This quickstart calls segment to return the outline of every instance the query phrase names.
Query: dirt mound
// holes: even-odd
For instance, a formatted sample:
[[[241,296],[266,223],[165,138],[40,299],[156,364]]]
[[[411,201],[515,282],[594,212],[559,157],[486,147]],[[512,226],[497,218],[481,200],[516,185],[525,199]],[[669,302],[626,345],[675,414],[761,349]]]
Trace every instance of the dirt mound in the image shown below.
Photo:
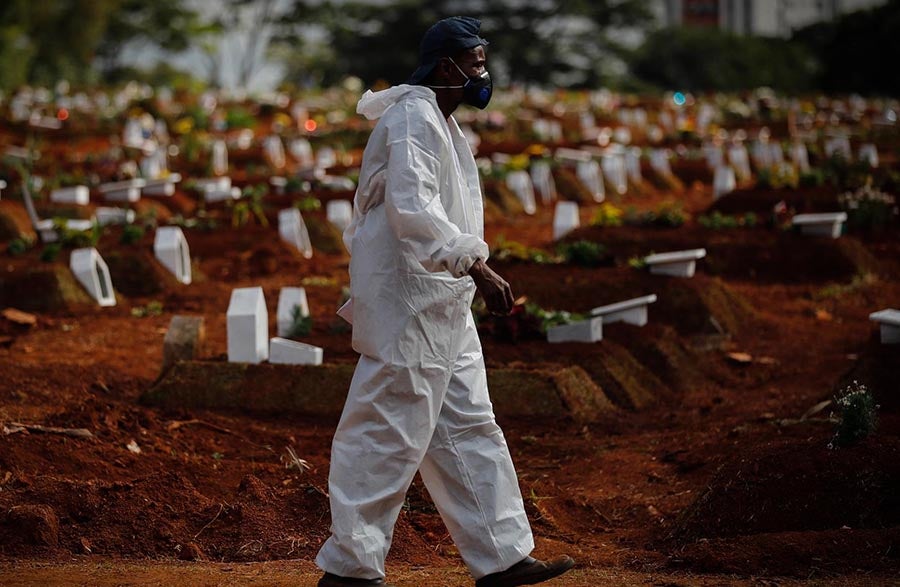
[[[4,243],[15,238],[24,238],[28,240],[34,240],[37,236],[32,227],[31,222],[25,209],[21,203],[9,200],[0,200],[0,242]]]
[[[837,199],[837,191],[833,188],[825,186],[816,188],[784,189],[752,188],[736,190],[719,198],[709,207],[708,212],[717,211],[724,214],[741,214],[749,212],[755,213],[763,220],[770,218],[775,205],[783,200],[789,208],[794,209],[798,213],[833,212],[840,209]]]
[[[829,432],[823,431],[808,439],[800,439],[765,445],[722,466],[709,483],[707,489],[681,516],[670,535],[680,547],[702,540],[772,533],[833,530],[844,527],[878,529],[900,526],[900,440],[895,436],[876,435],[853,447],[832,450],[827,448]]]
[[[40,264],[10,272],[0,273],[0,306],[10,306],[27,311],[51,311],[70,310],[75,307],[96,305],[77,281],[69,269],[61,265]]]
[[[101,254],[109,269],[110,277],[114,287],[117,292],[128,297],[152,296],[177,287],[181,285],[174,276],[157,261],[152,251],[145,247],[140,249],[134,248],[118,247]]]

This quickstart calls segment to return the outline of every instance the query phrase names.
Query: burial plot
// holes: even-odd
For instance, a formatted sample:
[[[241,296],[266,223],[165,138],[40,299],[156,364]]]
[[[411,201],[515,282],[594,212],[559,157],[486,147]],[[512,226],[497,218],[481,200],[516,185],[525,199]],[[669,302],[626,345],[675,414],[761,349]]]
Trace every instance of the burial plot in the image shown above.
[[[175,184],[181,180],[181,175],[177,173],[173,173],[162,177],[147,180],[142,192],[149,196],[161,196],[168,197],[174,195],[175,191]]]
[[[713,185],[713,192],[714,200],[735,190],[737,182],[734,170],[729,166],[722,165],[715,169]]]
[[[279,337],[284,337],[289,336],[292,326],[295,322],[296,317],[304,318],[309,316],[309,311],[306,293],[304,288],[300,287],[285,287],[280,290],[277,311],[277,333]]]
[[[115,306],[116,300],[108,268],[106,264],[94,247],[73,250],[70,257],[70,269],[77,279],[95,301],[102,307]]]
[[[323,360],[323,349],[315,346],[304,343],[277,337],[273,337],[270,342],[269,362],[275,364],[304,365],[321,365]]]
[[[558,240],[567,234],[580,226],[579,207],[576,202],[564,201],[558,201],[555,208],[553,224],[553,239]]]
[[[662,253],[650,255],[644,258],[644,262],[648,267],[651,273],[655,274],[689,278],[694,275],[696,266],[696,261],[706,256],[706,250],[701,248],[689,250]]]
[[[98,207],[95,211],[95,217],[99,225],[102,226],[117,224],[129,224],[133,223],[136,217],[135,211],[116,207]]]
[[[603,320],[601,317],[590,318],[590,319],[572,323],[550,327],[547,331],[547,341],[551,343],[574,342],[593,343],[602,340],[603,336],[602,332]]]
[[[227,334],[228,362],[253,363],[259,363],[268,359],[268,318],[263,291],[261,287],[250,287],[233,289],[227,312]]]
[[[657,297],[654,293],[646,296],[631,299],[620,302],[599,307],[592,309],[590,313],[591,317],[601,317],[606,325],[617,322],[623,322],[637,326],[643,326],[647,324],[648,320],[648,304],[656,302]]]
[[[542,161],[536,161],[531,164],[530,171],[532,183],[536,192],[540,195],[542,201],[545,205],[555,201],[557,197],[556,188],[549,162],[540,160]]]
[[[528,172],[523,170],[515,170],[508,173],[506,179],[506,184],[521,202],[526,214],[533,215],[536,211],[536,206],[534,189]]]
[[[71,204],[83,206],[89,204],[90,196],[89,190],[86,186],[81,185],[77,186],[58,188],[51,191],[50,198],[51,202],[66,204]]]
[[[52,219],[44,219],[38,221],[34,227],[41,237],[42,242],[47,243],[56,242],[59,238],[56,227]],[[66,219],[64,222],[66,230],[75,231],[84,231],[93,230],[94,219]]]
[[[880,340],[882,344],[900,344],[900,310],[892,309],[886,309],[870,314],[869,318],[879,324],[880,328]]]
[[[350,224],[352,220],[352,215],[353,211],[352,204],[349,200],[331,200],[326,205],[326,214],[327,220],[341,231],[345,230]]]
[[[313,251],[308,231],[305,223],[299,211],[295,208],[290,208],[279,211],[278,219],[279,225],[279,234],[281,239],[298,250],[307,259],[312,257]]]
[[[875,168],[879,166],[879,159],[876,145],[869,143],[860,146],[859,151],[859,160],[868,163],[869,166]]]
[[[792,220],[792,225],[800,227],[801,233],[805,235],[827,237],[835,239],[840,237],[842,230],[843,224],[847,219],[847,214],[844,212],[836,212],[834,213],[822,213],[800,214],[794,216]]]
[[[167,226],[157,228],[154,240],[154,253],[159,262],[175,276],[178,281],[184,284],[190,284],[192,280],[192,274],[191,261],[188,244],[180,227],[174,226]]]
[[[120,202],[135,202],[139,200],[141,195],[141,190],[146,184],[145,180],[141,179],[132,179],[123,181],[104,183],[99,186],[99,190],[104,196],[106,200]]]

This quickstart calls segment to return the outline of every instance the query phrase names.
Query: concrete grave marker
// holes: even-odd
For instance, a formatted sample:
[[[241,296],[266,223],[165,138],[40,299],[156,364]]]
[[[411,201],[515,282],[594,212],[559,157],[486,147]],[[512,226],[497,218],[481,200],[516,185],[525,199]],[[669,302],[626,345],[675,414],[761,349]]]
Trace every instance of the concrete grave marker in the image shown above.
[[[534,190],[529,173],[523,170],[515,170],[508,173],[506,179],[506,183],[510,190],[513,191],[522,204],[526,214],[533,215],[536,211],[535,195]]]
[[[592,155],[590,152],[582,150],[563,147],[559,147],[554,151],[554,156],[557,160],[565,162],[586,162],[592,160]]]
[[[40,234],[42,242],[47,243],[56,242],[59,237],[52,219],[38,220],[35,226],[35,230]],[[93,229],[94,219],[65,219],[65,226],[67,230],[76,231],[88,231]]]
[[[229,166],[228,161],[228,153],[227,146],[224,140],[215,140],[212,145],[212,158],[213,174],[219,176],[227,174]]]
[[[280,138],[276,135],[270,135],[264,139],[263,144],[265,155],[270,164],[277,169],[282,169],[285,167],[286,163],[285,153],[283,144]]]
[[[306,365],[321,365],[323,361],[323,349],[315,346],[304,343],[277,337],[273,337],[270,342],[269,362],[275,364]]]
[[[748,153],[746,147],[741,144],[731,145],[728,151],[728,158],[731,165],[734,169],[740,181],[748,181],[752,176],[751,172]]]
[[[110,182],[99,185],[99,190],[108,201],[127,202],[137,202],[140,198],[141,194],[141,190],[146,184],[145,180],[138,178],[116,182]]]
[[[166,148],[159,148],[150,155],[143,157],[140,162],[140,168],[142,177],[147,180],[157,179],[165,175],[168,170],[166,158]]]
[[[712,144],[707,144],[703,146],[703,151],[708,167],[713,170],[724,164],[724,151],[720,145]]]
[[[800,227],[801,233],[806,235],[827,237],[835,239],[840,237],[843,223],[847,221],[847,214],[844,212],[837,212],[833,213],[823,213],[801,214],[795,215],[792,220],[792,225]]]
[[[669,161],[669,152],[665,149],[652,149],[649,155],[650,163],[651,167],[655,172],[664,177],[670,177],[673,175]]]
[[[233,289],[227,312],[227,334],[228,362],[259,363],[268,359],[268,316],[262,287],[249,287]]]
[[[175,184],[181,181],[181,175],[177,173],[172,173],[161,177],[147,180],[142,192],[146,195],[153,196],[161,196],[168,197],[174,195],[175,191]]]
[[[3,180],[0,180],[0,196],[2,196],[2,190],[6,188],[7,187],[7,183]]]
[[[841,157],[848,161],[852,161],[852,152],[849,140],[847,137],[834,137],[827,140],[824,145],[826,157],[831,158],[836,156]]]
[[[105,262],[94,247],[73,250],[70,257],[70,269],[77,279],[97,303],[103,307],[116,306],[116,300],[108,268]]]
[[[58,188],[51,191],[50,200],[55,203],[72,204],[84,206],[88,204],[90,199],[89,189],[84,185],[77,186]]]
[[[859,160],[869,163],[869,166],[875,168],[879,166],[879,159],[876,145],[869,143],[860,146],[859,151]]]
[[[194,316],[174,315],[164,336],[163,351],[163,359],[162,372],[165,372],[178,361],[188,361],[197,359],[202,351],[205,341],[204,317]]]
[[[617,153],[610,153],[602,156],[601,161],[601,165],[604,177],[615,191],[620,195],[624,195],[627,191],[627,176],[625,166],[624,155]]]
[[[549,162],[541,160],[532,163],[530,170],[531,178],[534,188],[540,196],[543,203],[548,204],[557,198],[556,188]]]
[[[617,322],[623,322],[637,326],[645,326],[648,320],[648,305],[657,301],[657,297],[654,293],[649,295],[635,298],[612,304],[592,309],[590,313],[592,317],[601,317],[604,323],[609,324]]]
[[[307,139],[302,138],[298,138],[291,141],[289,147],[290,153],[297,161],[302,169],[306,169],[314,167],[315,163],[315,159],[313,155],[313,151],[311,145]]]
[[[644,262],[649,268],[651,273],[655,274],[689,278],[694,275],[696,266],[696,261],[706,256],[706,249],[696,249],[663,253],[650,255],[644,258]]]
[[[587,320],[552,327],[547,330],[547,340],[551,343],[574,342],[593,343],[602,340],[603,336],[602,332],[603,318],[599,317],[595,317]]]
[[[555,208],[553,224],[553,239],[558,240],[566,235],[580,226],[579,207],[576,202],[566,201],[558,201]]]
[[[808,157],[808,152],[805,144],[801,142],[793,143],[790,151],[792,163],[798,168],[800,172],[808,172],[810,168]]]
[[[337,164],[337,157],[335,151],[330,147],[322,147],[316,152],[315,159],[315,168],[324,170],[333,167]]]
[[[299,210],[295,208],[290,208],[279,211],[278,219],[279,225],[279,234],[282,240],[294,247],[307,259],[312,257],[313,251],[307,228]]]
[[[578,179],[588,190],[592,195],[595,202],[603,202],[605,198],[605,190],[600,167],[597,161],[592,159],[587,161],[579,161],[576,165],[576,175]]]
[[[277,332],[279,337],[283,337],[288,336],[291,327],[294,322],[295,307],[301,317],[309,317],[309,312],[308,303],[305,289],[301,287],[284,287],[280,289],[277,311]]]
[[[713,185],[713,191],[714,199],[718,199],[722,195],[729,193],[735,190],[737,185],[735,171],[729,166],[722,165],[715,169]]]
[[[346,229],[350,224],[352,220],[353,209],[351,201],[340,199],[327,202],[326,207],[326,216],[328,221],[342,231]]]
[[[870,314],[869,319],[880,324],[880,340],[882,344],[900,344],[900,310],[894,309],[886,309]]]
[[[269,181],[270,184],[274,189],[276,195],[284,195],[287,184],[287,179],[282,176],[272,176]]]
[[[626,149],[625,154],[625,164],[628,180],[635,185],[641,184],[643,181],[641,169],[641,151],[640,147],[631,147]]]
[[[205,202],[218,202],[230,199],[239,199],[241,196],[241,189],[232,185],[230,177],[224,176],[222,177],[196,180],[195,184],[197,188],[204,196]]]
[[[169,270],[176,278],[180,282],[184,284],[190,284],[192,280],[192,274],[191,261],[188,244],[180,227],[174,226],[166,226],[157,228],[154,240],[154,254],[161,264]]]
[[[95,211],[95,217],[98,223],[102,226],[117,224],[130,224],[134,222],[136,217],[135,211],[116,207],[98,207]]]

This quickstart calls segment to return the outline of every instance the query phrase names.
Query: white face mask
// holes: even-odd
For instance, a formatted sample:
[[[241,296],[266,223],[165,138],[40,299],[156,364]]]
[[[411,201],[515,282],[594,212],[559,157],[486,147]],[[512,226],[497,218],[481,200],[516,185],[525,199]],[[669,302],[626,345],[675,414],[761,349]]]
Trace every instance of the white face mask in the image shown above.
[[[434,85],[426,86],[435,89],[464,89],[463,103],[482,109],[486,107],[490,100],[492,95],[492,81],[489,72],[486,70],[481,74],[476,77],[469,77],[455,62],[452,58],[448,58],[466,79],[465,83],[461,85],[438,86]]]

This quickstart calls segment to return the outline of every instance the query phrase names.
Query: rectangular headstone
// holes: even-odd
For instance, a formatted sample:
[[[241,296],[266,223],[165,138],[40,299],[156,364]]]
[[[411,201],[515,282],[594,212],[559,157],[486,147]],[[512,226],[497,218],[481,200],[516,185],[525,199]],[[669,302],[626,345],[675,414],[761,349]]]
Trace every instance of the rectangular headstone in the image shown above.
[[[268,359],[268,316],[262,287],[250,287],[233,289],[227,312],[227,334],[228,356],[228,362],[259,363]]]
[[[95,209],[95,217],[98,223],[102,226],[117,224],[130,224],[134,222],[136,215],[134,210],[112,207],[99,207]]]
[[[178,361],[189,361],[199,358],[205,343],[205,333],[204,318],[199,316],[191,316],[175,315],[171,320],[164,339],[162,372],[166,371]]]
[[[802,214],[795,215],[792,219],[792,224],[800,227],[802,233],[811,236],[820,236],[835,239],[840,237],[842,230],[843,223],[847,221],[847,216],[846,212],[836,212],[834,213],[824,213]]]
[[[133,179],[124,181],[105,183],[100,185],[98,189],[108,201],[129,202],[137,202],[140,198],[142,189],[146,183],[143,179]]]
[[[599,203],[604,201],[605,197],[605,191],[600,166],[597,161],[592,159],[587,161],[579,161],[576,165],[576,175],[578,179],[588,190],[592,195],[595,202]]]
[[[515,194],[522,204],[526,214],[531,215],[535,214],[536,210],[535,194],[530,176],[527,171],[521,170],[515,170],[508,173],[506,179],[506,183],[510,190]]]
[[[327,220],[340,230],[343,231],[349,226],[352,221],[352,216],[353,212],[352,203],[348,200],[339,199],[328,201],[326,205],[326,214]]]
[[[557,197],[555,182],[554,182],[550,165],[547,161],[538,160],[532,163],[530,170],[532,183],[535,189],[540,196],[542,201],[545,205],[555,201]]]
[[[558,201],[555,208],[553,224],[553,239],[558,240],[567,234],[580,226],[579,207],[576,202],[566,201]]]
[[[177,226],[166,226],[157,228],[154,240],[154,253],[159,262],[175,276],[178,281],[184,284],[190,284],[192,280],[192,271],[190,254],[188,245],[181,228]]]
[[[547,330],[547,340],[551,343],[574,342],[593,343],[602,340],[603,335],[602,332],[603,320],[600,316],[586,320],[552,327]]]
[[[714,200],[735,190],[737,183],[735,172],[731,167],[722,165],[715,169],[713,185],[713,192]]]
[[[90,198],[90,194],[87,186],[80,185],[75,186],[59,188],[52,190],[50,196],[51,201],[57,203],[80,205],[83,206],[89,204]]]
[[[696,261],[706,256],[706,249],[695,249],[689,250],[661,253],[648,256],[644,258],[644,262],[649,268],[651,273],[656,274],[690,278],[695,274]]]
[[[279,235],[281,239],[298,250],[307,259],[312,257],[313,251],[307,228],[299,210],[295,208],[290,208],[279,211],[278,219],[279,227]]]
[[[892,309],[886,309],[870,314],[869,319],[880,324],[880,340],[882,344],[900,344],[900,310]]]
[[[591,316],[603,318],[604,323],[609,324],[621,321],[630,324],[637,326],[645,326],[648,320],[648,305],[657,301],[657,297],[654,293],[649,295],[635,298],[612,304],[595,308],[591,310]]]

